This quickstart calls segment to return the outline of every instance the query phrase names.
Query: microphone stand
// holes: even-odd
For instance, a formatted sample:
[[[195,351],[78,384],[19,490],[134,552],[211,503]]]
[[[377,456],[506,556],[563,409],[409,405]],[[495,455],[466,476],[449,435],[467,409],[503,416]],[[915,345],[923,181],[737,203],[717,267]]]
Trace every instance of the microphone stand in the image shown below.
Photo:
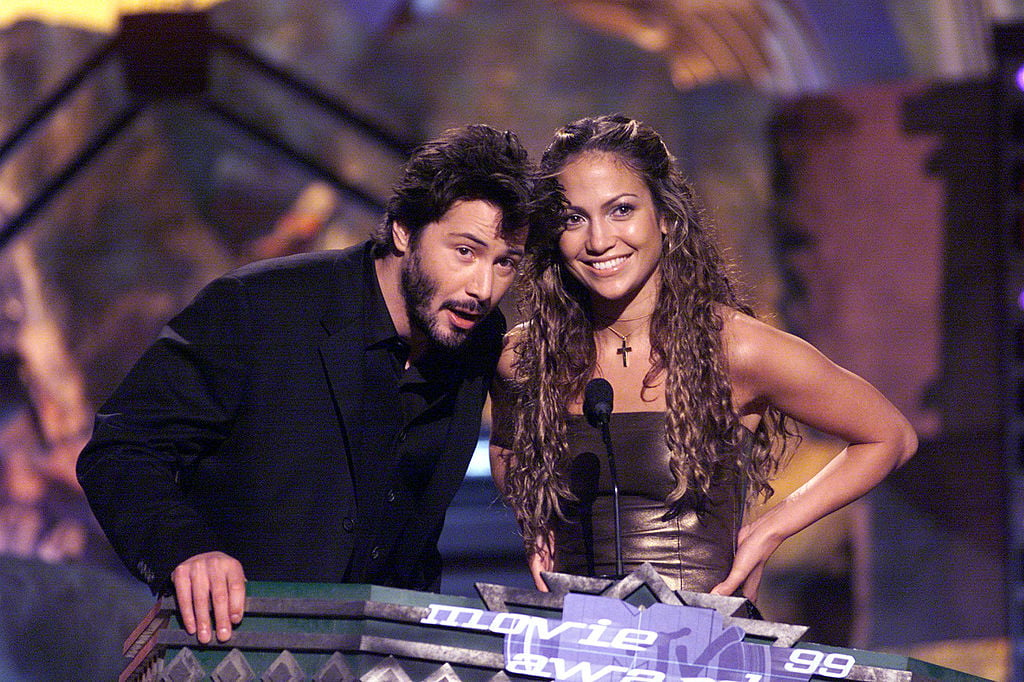
[[[612,484],[616,565],[616,578],[623,577],[622,557],[619,488],[617,473],[610,434],[609,421],[607,417],[601,420],[601,432],[608,456],[609,472]]]

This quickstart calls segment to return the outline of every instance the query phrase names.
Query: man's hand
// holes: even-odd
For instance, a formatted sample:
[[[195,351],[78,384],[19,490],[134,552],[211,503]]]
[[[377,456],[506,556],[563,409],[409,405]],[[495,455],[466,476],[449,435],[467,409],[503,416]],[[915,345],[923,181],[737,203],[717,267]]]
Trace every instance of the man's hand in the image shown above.
[[[200,642],[205,644],[211,642],[211,609],[216,629],[217,640],[223,642],[230,638],[233,624],[238,624],[242,619],[245,601],[245,576],[240,562],[225,553],[214,551],[193,556],[177,566],[170,576],[175,587],[178,606],[185,629],[190,634],[196,634]]]

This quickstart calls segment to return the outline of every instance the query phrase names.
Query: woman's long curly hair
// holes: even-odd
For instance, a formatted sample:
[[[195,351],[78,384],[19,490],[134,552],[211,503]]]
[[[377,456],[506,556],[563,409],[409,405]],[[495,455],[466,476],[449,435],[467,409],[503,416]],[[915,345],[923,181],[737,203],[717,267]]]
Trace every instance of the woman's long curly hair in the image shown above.
[[[723,306],[752,313],[737,297],[713,239],[700,221],[690,189],[658,134],[649,126],[620,115],[581,119],[560,130],[543,156],[540,171],[550,179],[585,152],[611,153],[646,182],[667,232],[663,239],[659,289],[650,326],[652,366],[644,378],[645,388],[663,380],[666,404],[666,438],[676,486],[665,501],[673,507],[687,494],[707,494],[718,466],[732,466],[743,475],[751,492],[767,496],[789,435],[785,416],[770,407],[763,415],[751,441],[732,406],[730,383],[721,334],[723,322],[717,308]],[[515,331],[515,381],[512,387],[514,434],[506,478],[506,493],[521,526],[528,551],[537,551],[537,542],[560,510],[560,500],[574,499],[561,472],[570,455],[566,441],[567,406],[577,400],[596,371],[595,329],[589,294],[564,265],[559,248],[560,228],[549,233],[525,264],[521,302],[527,322]]]

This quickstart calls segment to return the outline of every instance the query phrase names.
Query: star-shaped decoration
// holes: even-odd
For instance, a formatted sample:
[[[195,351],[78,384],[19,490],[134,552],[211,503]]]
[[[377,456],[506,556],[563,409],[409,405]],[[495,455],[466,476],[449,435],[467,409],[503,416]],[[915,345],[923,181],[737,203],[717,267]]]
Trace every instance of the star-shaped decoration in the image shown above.
[[[548,588],[546,592],[477,582],[476,587],[487,609],[498,612],[509,612],[509,606],[528,607],[561,611],[565,595],[572,593],[593,594],[621,600],[643,606],[657,603],[714,609],[722,615],[726,626],[738,626],[748,634],[772,641],[774,645],[789,647],[794,645],[807,630],[806,626],[777,623],[746,617],[756,611],[748,600],[742,597],[715,595],[681,590],[673,591],[649,563],[645,562],[637,569],[620,579],[597,578],[542,571],[541,576]]]

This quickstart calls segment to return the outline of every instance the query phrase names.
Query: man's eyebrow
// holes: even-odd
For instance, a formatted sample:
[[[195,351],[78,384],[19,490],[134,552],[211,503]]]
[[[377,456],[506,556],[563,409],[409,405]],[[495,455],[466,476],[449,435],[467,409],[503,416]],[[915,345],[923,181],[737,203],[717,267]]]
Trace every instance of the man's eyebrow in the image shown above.
[[[481,246],[488,246],[488,244],[485,240],[478,236],[472,233],[466,232],[456,232],[451,234],[452,237],[460,237],[474,242]]]
[[[467,232],[457,232],[452,234],[453,237],[460,237],[473,242],[483,247],[490,247],[490,243],[475,234]],[[522,257],[525,253],[525,249],[522,247],[507,245],[508,254]]]

